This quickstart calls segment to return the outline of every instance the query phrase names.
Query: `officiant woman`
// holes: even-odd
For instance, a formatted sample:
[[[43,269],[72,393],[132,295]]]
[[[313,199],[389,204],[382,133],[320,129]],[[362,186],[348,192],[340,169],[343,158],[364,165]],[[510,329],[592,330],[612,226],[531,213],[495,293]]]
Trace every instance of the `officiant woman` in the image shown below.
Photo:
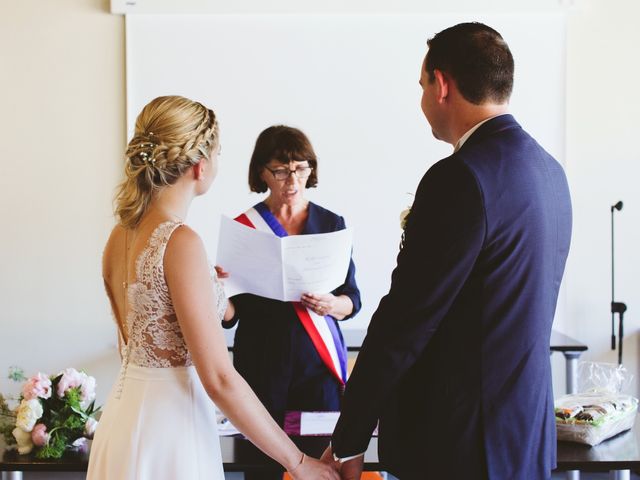
[[[354,316],[361,308],[360,294],[355,279],[355,267],[352,259],[344,283],[332,292],[310,292],[302,296],[299,302],[284,302],[248,294],[237,295],[231,298],[237,312],[234,318],[222,324],[228,328],[238,324],[234,344],[234,365],[250,385],[274,418],[282,425],[285,411],[338,411],[346,377],[346,349],[338,323]],[[258,136],[249,166],[249,188],[256,193],[268,192],[267,197],[235,220],[248,226],[279,236],[326,233],[345,229],[345,220],[340,216],[304,198],[305,189],[317,187],[318,181],[318,162],[310,141],[303,132],[295,128],[280,125],[267,128]],[[227,274],[220,265],[218,271],[222,278]]]

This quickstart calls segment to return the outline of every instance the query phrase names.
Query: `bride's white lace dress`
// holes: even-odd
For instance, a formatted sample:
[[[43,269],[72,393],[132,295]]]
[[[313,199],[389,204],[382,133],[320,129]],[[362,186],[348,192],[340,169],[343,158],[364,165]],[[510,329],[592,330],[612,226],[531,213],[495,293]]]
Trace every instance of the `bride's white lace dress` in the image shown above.
[[[215,406],[204,390],[194,368],[176,317],[164,276],[163,259],[166,246],[172,233],[182,223],[166,222],[156,228],[136,262],[136,282],[128,287],[129,310],[126,321],[128,343],[121,342],[122,365],[120,375],[105,406],[91,449],[87,480],[128,480],[220,479],[224,478],[215,414]],[[228,304],[223,289],[212,270],[218,301],[218,315],[222,316]]]

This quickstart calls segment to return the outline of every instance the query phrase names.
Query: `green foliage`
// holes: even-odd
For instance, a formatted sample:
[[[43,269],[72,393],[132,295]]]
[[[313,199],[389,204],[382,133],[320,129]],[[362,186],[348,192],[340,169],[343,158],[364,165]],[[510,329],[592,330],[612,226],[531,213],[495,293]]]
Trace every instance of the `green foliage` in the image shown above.
[[[73,388],[68,390],[65,396],[66,401],[69,408],[80,415],[85,415],[80,404],[81,401],[80,396],[80,388]]]
[[[0,393],[0,434],[4,439],[6,445],[12,445],[16,443],[15,439],[13,436],[12,431],[15,426],[16,416],[15,414],[9,407],[5,397]]]
[[[86,421],[84,418],[78,415],[71,415],[65,419],[62,425],[62,428],[70,430],[79,430],[81,435],[84,428]]]
[[[10,366],[9,369],[8,378],[13,381],[16,382],[22,382],[27,380],[26,376],[24,375],[24,371],[20,367],[14,366]]]
[[[17,444],[15,438],[12,433],[14,427],[16,426],[8,424],[4,424],[0,426],[0,434],[4,440],[4,441],[7,446],[13,445]]]
[[[60,458],[64,454],[67,444],[67,439],[65,435],[57,432],[53,432],[50,439],[49,444],[44,446],[36,452],[36,457],[40,459],[55,458]]]

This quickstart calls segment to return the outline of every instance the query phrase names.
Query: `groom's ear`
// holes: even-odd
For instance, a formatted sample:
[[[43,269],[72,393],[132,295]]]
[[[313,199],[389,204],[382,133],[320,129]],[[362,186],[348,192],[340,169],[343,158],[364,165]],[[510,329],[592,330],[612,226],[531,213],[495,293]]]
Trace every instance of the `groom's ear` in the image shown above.
[[[450,84],[451,80],[450,77],[440,70],[434,69],[433,76],[434,74],[434,81],[436,88],[436,101],[439,103],[443,103],[447,98],[449,94]]]

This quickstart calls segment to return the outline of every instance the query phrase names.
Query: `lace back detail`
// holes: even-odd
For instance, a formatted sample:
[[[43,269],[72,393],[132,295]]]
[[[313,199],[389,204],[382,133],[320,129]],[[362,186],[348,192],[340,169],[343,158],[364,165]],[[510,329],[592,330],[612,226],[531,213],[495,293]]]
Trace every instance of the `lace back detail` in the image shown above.
[[[169,293],[164,274],[163,260],[167,244],[172,234],[183,223],[170,221],[161,224],[153,231],[146,246],[136,261],[136,282],[130,285],[127,293],[129,309],[126,320],[126,327],[128,331],[128,342],[121,351],[123,361],[118,391],[119,398],[128,362],[141,367],[161,368],[191,366],[192,361],[181,331]],[[223,315],[227,305],[227,301],[221,284],[217,280],[214,270],[212,277],[215,281],[215,286],[218,299],[218,314]]]

